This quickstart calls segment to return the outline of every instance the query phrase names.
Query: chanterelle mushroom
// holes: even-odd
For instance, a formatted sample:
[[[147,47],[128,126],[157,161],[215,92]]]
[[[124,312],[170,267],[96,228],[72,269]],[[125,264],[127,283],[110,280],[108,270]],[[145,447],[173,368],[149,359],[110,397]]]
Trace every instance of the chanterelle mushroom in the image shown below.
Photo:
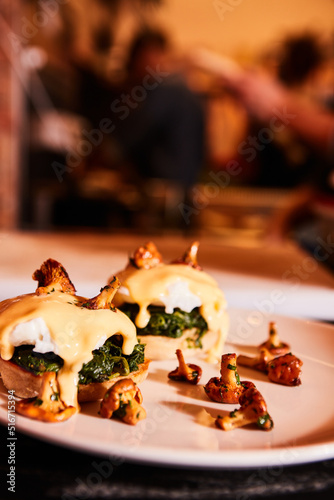
[[[103,418],[110,418],[114,416],[129,424],[134,425],[139,421],[146,417],[146,411],[141,405],[143,400],[141,392],[137,385],[130,379],[124,379],[115,383],[106,393],[101,403],[100,413]]]
[[[110,283],[101,289],[100,293],[95,297],[88,300],[84,305],[88,309],[113,309],[114,307],[112,302],[113,298],[117,291],[120,286],[120,282],[117,277],[114,276]]]
[[[130,260],[130,264],[140,269],[149,269],[153,268],[162,263],[162,257],[154,243],[150,241],[143,246],[137,248],[133,256]]]
[[[226,431],[235,429],[236,428],[251,424],[255,424],[262,430],[270,431],[273,427],[273,421],[268,412],[266,403],[263,397],[256,387],[254,386],[247,389],[241,396],[239,400],[240,408],[230,412],[230,414],[223,417],[218,416],[215,422],[218,427]]]
[[[268,339],[259,346],[260,349],[264,347],[273,355],[276,356],[285,354],[290,351],[290,345],[281,341],[277,331],[277,327],[275,322],[269,322],[269,335]]]
[[[223,354],[221,360],[220,378],[216,377],[211,378],[204,387],[204,389],[209,398],[216,402],[225,403],[232,403],[230,404],[238,403],[241,395],[247,388],[254,385],[252,382],[241,382],[237,370],[236,360],[237,358],[235,353]]]
[[[180,381],[186,381],[192,384],[197,384],[201,378],[202,372],[202,368],[195,364],[186,364],[181,350],[177,348],[176,353],[179,363],[179,367],[169,373],[168,376],[171,380]]]
[[[254,358],[243,355],[238,356],[237,361],[239,365],[246,366],[266,373],[271,381],[279,384],[291,386],[297,386],[301,384],[300,373],[301,375],[301,367],[303,363],[301,360],[291,353],[275,357],[265,348],[261,348],[259,357],[254,357]]]
[[[289,386],[297,386],[301,384],[300,373],[301,375],[301,367],[303,363],[301,360],[291,353],[290,353],[277,357],[269,362],[267,366],[267,370],[269,379],[273,382]]]
[[[38,281],[38,287],[36,291],[36,295],[40,295],[44,293],[48,293],[55,290],[63,292],[71,293],[75,293],[75,288],[70,279],[67,272],[62,265],[58,262],[52,259],[48,259],[41,265],[40,269],[36,270],[33,274],[32,278],[36,281]]]
[[[268,350],[267,348],[263,347],[260,350],[258,357],[251,357],[244,355],[238,355],[237,360],[238,365],[249,367],[265,373],[267,373],[267,368],[268,362],[272,360],[274,357]]]
[[[45,372],[43,375],[42,384],[38,394],[35,398],[24,399],[16,403],[16,410],[18,413],[30,418],[47,422],[62,422],[70,418],[74,414],[76,413],[76,409],[72,406],[66,406],[61,400],[59,396],[59,389],[55,372]]]
[[[172,264],[184,264],[199,270],[203,269],[199,265],[197,260],[197,256],[199,247],[199,243],[200,242],[196,241],[191,244],[191,245],[186,251],[181,258],[177,259],[172,262]]]

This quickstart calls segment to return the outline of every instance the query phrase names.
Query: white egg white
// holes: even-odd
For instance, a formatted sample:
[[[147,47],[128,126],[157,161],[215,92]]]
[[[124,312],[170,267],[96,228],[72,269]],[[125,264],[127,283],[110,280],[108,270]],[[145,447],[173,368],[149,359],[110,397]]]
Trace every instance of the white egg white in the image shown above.
[[[59,355],[59,348],[56,342],[53,340],[49,330],[43,318],[40,317],[18,324],[12,331],[9,336],[9,341],[11,345],[15,347],[23,345],[34,345],[33,351],[41,354],[51,352]],[[107,339],[107,336],[102,336],[92,350],[99,349],[104,344]]]
[[[15,347],[23,345],[35,345],[33,351],[41,353],[53,352],[58,355],[59,350],[57,345],[52,338],[49,330],[43,318],[40,317],[18,324],[12,331],[9,336],[9,343]]]
[[[159,296],[152,300],[151,305],[164,306],[167,314],[172,314],[175,308],[178,308],[189,313],[195,308],[201,306],[202,302],[199,296],[190,291],[188,283],[184,281],[177,281],[166,286],[167,294],[160,294]],[[134,303],[134,302],[127,287],[122,285],[118,291],[118,295],[121,295],[124,302],[130,303]]]
[[[202,306],[202,303],[200,297],[192,293],[189,289],[188,283],[182,281],[178,281],[167,286],[168,295],[164,295],[160,297],[160,301],[164,304],[166,313],[172,314],[175,308],[179,308],[183,311],[190,313],[194,308]]]

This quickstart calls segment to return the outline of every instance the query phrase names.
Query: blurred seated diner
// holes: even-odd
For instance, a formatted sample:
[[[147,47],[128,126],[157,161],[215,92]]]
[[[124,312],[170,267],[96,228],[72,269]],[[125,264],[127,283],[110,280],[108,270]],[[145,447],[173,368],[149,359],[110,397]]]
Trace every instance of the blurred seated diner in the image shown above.
[[[171,50],[168,38],[161,30],[144,28],[135,34],[130,45],[124,68],[124,77],[115,83],[103,78],[81,62],[70,59],[76,98],[70,102],[75,109],[53,100],[53,91],[59,87],[52,85],[52,65],[38,70],[35,79],[48,98],[49,110],[43,109],[43,119],[39,121],[38,138],[45,138],[46,117],[50,117],[50,127],[63,126],[63,135],[74,140],[63,147],[59,153],[51,146],[32,148],[31,168],[30,175],[38,193],[34,214],[30,215],[32,221],[41,227],[92,226],[110,228],[130,227],[157,230],[162,228],[187,229],[178,207],[187,199],[187,194],[198,178],[203,168],[205,152],[205,119],[203,106],[199,97],[188,86],[183,76],[174,70],[169,54]],[[51,72],[51,79],[40,81],[47,71]],[[59,72],[57,78],[66,80],[66,73]],[[38,166],[43,164],[48,166],[42,173]],[[44,177],[46,172],[52,187],[47,188],[48,182]],[[73,130],[68,126],[72,116]]]
[[[295,90],[293,85],[282,82],[279,78],[253,71],[241,70],[234,73],[227,72],[224,64],[220,65],[218,58],[214,67],[210,68],[219,78],[222,86],[229,89],[238,101],[243,104],[250,116],[265,127],[269,124],[274,125],[278,134],[282,131],[291,133],[297,138],[312,158],[312,164],[305,163],[305,173],[291,191],[285,209],[273,216],[269,228],[269,237],[282,240],[288,236],[294,238],[298,243],[333,270],[334,266],[334,139],[334,114],[324,103],[314,99],[306,99]],[[274,167],[268,162],[266,167],[270,172]],[[288,73],[281,66],[281,72],[287,78]],[[305,54],[306,61],[311,55],[311,50]],[[304,39],[302,46],[310,43],[309,39]],[[275,168],[279,169],[282,164],[278,164]],[[292,83],[297,83],[295,78]]]
[[[96,80],[89,78],[83,83],[83,99],[85,114],[96,129],[104,118],[110,119],[114,125],[110,138],[117,153],[113,158],[118,170],[127,181],[136,187],[142,204],[135,213],[135,226],[159,228],[162,224],[166,227],[182,228],[183,222],[178,209],[179,204],[186,200],[188,191],[198,179],[203,168],[205,151],[205,119],[203,106],[199,97],[188,86],[182,74],[176,72],[171,58],[172,51],[168,37],[162,30],[145,28],[134,35],[129,47],[124,69],[124,77],[116,84],[95,88]],[[94,99],[88,97],[94,94]]]

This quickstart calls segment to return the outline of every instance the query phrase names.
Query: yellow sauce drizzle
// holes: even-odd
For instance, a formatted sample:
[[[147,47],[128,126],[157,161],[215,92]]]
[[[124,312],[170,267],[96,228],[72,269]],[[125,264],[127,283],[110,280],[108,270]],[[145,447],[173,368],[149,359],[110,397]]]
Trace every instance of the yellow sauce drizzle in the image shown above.
[[[92,357],[92,351],[99,342],[116,334],[123,335],[123,345],[122,349],[124,354],[131,354],[137,341],[135,326],[124,313],[118,310],[114,311],[107,309],[90,310],[79,305],[88,302],[85,298],[55,291],[51,293],[41,295],[27,294],[0,302],[0,355],[5,360],[10,360],[14,352],[14,347],[10,342],[10,334],[18,324],[37,318],[43,318],[50,332],[51,337],[58,347],[58,354],[64,361],[64,365],[57,375],[60,389],[60,396],[64,403],[78,408],[77,396],[78,374],[83,364],[89,361]]]
[[[159,299],[164,296],[168,295],[168,286],[177,282],[186,282],[190,291],[201,299],[200,313],[207,322],[209,330],[214,331],[218,333],[218,341],[209,354],[210,361],[215,357],[220,355],[226,337],[228,318],[225,310],[226,306],[226,301],[222,291],[219,288],[216,281],[209,275],[203,271],[199,270],[187,265],[179,264],[162,264],[150,269],[137,269],[133,267],[129,267],[117,274],[122,286],[114,298],[115,304],[118,306],[126,302],[132,302],[138,304],[139,308],[139,312],[135,321],[136,326],[143,329],[149,321],[150,317],[148,306],[152,304],[160,305]],[[122,293],[122,287],[126,288],[129,294]]]

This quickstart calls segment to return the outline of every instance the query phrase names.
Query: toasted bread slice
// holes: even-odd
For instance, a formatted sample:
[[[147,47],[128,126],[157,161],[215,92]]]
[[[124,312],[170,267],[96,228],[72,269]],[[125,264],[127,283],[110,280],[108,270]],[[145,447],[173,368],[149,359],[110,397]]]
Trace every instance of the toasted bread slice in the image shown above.
[[[0,369],[1,377],[6,388],[15,392],[15,396],[22,398],[29,398],[36,397],[42,384],[42,375],[36,375],[10,361],[5,361],[0,356]],[[121,376],[110,379],[100,383],[93,383],[85,385],[79,385],[78,392],[78,399],[79,403],[99,400],[102,399],[106,391],[115,383],[119,380],[125,378],[130,378],[136,383],[141,382],[147,378],[150,360],[146,360],[138,366],[138,370],[132,372],[126,376]]]

